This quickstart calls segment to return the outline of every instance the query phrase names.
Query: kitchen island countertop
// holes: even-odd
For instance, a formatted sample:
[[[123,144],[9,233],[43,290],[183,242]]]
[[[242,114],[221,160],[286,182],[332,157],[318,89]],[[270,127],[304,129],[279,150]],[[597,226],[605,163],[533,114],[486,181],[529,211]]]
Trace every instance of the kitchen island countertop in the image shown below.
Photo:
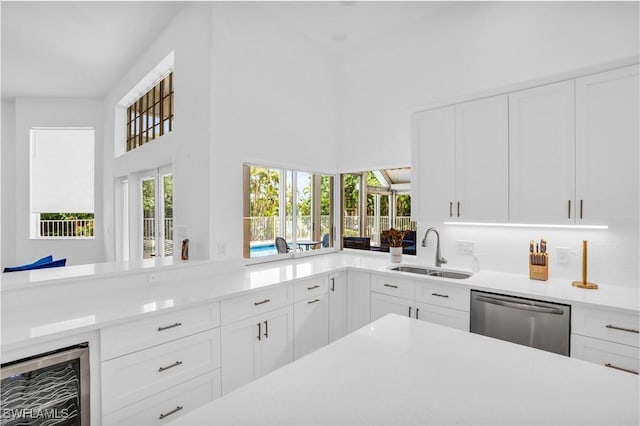
[[[639,421],[639,377],[579,360],[437,325],[390,314],[331,344],[170,422],[169,426],[226,425],[539,425],[637,425]]]

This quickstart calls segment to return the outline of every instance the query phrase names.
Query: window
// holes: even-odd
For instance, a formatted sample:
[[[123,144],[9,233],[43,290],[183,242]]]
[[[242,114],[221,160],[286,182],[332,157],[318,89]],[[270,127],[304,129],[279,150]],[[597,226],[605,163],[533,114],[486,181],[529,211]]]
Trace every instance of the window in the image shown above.
[[[140,180],[141,184],[142,222],[141,232],[142,244],[142,257],[146,259],[158,256],[173,256],[173,177],[171,173],[159,170],[152,174],[143,176]]]
[[[95,131],[91,128],[31,128],[30,133],[30,205],[31,219],[30,238],[94,238],[94,147]]]
[[[127,109],[127,137],[126,150],[129,151],[136,148],[173,130],[174,122],[174,101],[173,72],[171,72],[151,89],[131,104]]]
[[[332,248],[334,235],[333,212],[334,177],[329,175],[251,165],[245,165],[243,170],[244,180],[244,258],[254,258],[282,254],[290,254]],[[277,237],[283,238],[285,245],[283,250],[279,253],[275,241]]]
[[[341,178],[343,248],[361,249],[379,251],[388,251],[388,242],[382,239],[382,232],[391,228],[408,231],[403,248],[404,254],[416,254],[416,222],[411,220],[410,168],[400,168],[343,174]]]

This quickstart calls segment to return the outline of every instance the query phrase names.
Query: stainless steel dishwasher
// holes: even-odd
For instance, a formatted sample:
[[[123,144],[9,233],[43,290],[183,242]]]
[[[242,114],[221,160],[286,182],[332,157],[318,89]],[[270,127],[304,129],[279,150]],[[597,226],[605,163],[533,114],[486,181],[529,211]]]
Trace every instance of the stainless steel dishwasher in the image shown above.
[[[470,318],[470,331],[475,333],[564,355],[569,357],[570,351],[570,305],[562,304],[472,290],[471,295]]]

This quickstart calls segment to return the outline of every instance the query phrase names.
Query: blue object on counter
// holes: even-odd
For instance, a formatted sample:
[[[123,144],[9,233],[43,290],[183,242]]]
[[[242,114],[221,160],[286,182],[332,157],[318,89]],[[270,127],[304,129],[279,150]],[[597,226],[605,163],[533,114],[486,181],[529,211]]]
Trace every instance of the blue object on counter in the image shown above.
[[[53,261],[53,256],[49,255],[42,258],[34,262],[29,264],[12,267],[5,267],[3,272],[11,272],[31,270],[38,269],[50,268],[55,267],[62,267],[66,265],[66,258]]]

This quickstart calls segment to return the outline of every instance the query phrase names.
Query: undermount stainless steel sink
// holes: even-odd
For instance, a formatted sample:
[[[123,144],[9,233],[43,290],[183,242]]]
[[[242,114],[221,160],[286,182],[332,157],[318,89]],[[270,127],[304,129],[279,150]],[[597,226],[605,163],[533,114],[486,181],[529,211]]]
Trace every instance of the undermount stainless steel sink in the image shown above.
[[[469,278],[473,274],[462,271],[458,271],[442,270],[433,268],[417,266],[397,266],[389,268],[389,269],[394,271],[405,272],[424,275],[436,277],[448,278],[455,279],[465,279]]]

